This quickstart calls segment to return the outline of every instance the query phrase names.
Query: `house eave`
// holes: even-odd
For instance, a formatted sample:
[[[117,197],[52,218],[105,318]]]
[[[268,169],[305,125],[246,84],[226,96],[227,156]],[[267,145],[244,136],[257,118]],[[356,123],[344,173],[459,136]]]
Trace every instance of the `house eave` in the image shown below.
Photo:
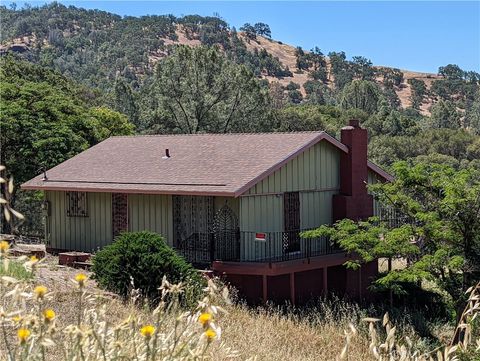
[[[172,190],[173,191],[165,190],[156,190],[134,189],[101,187],[83,187],[55,186],[29,185],[25,184],[21,185],[21,189],[26,190],[49,191],[74,191],[81,192],[104,193],[115,193],[138,194],[147,194],[170,195],[186,195],[209,196],[214,196],[235,197],[235,193],[226,191],[194,191]]]

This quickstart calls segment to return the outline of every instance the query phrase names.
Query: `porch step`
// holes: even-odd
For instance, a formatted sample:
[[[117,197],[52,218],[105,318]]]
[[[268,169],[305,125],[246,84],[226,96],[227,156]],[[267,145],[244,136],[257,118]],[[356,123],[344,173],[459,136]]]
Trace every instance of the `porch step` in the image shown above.
[[[76,268],[87,270],[90,270],[93,264],[91,262],[85,261],[87,262],[78,261],[74,261],[73,263],[73,267]]]
[[[63,252],[58,254],[59,258],[59,264],[62,265],[69,266],[73,266],[75,262],[79,262],[81,263],[86,262],[90,259],[91,255],[92,254],[81,252]]]

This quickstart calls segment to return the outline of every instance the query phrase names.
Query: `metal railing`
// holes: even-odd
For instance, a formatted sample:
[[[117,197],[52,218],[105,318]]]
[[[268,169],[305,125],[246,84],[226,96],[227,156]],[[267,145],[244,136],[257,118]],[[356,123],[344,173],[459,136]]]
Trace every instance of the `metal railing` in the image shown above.
[[[229,231],[213,233],[194,233],[176,245],[176,249],[186,260],[196,265],[207,265],[216,260],[224,261],[249,262],[280,262],[331,254],[341,252],[340,248],[324,237],[310,238],[302,238],[301,233],[307,230],[293,230],[291,231],[270,232],[236,231]]]
[[[251,262],[279,262],[297,259],[306,258],[336,253],[341,251],[338,246],[331,243],[326,237],[306,238],[301,238],[301,233],[307,230],[291,230],[293,231],[273,232],[264,232],[265,239],[259,238],[257,232],[240,232],[241,236],[241,260]]]

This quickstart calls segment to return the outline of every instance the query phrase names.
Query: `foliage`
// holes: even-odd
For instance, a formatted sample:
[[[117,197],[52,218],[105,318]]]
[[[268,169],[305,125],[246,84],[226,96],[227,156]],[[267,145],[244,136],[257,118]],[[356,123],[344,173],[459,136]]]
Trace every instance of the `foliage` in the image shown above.
[[[423,102],[424,98],[427,93],[427,89],[424,81],[414,78],[408,80],[409,85],[410,83],[411,89],[411,94],[410,98],[412,106],[415,109],[419,109],[421,105]]]
[[[133,130],[126,118],[115,112],[105,108],[91,107],[87,98],[89,94],[84,94],[85,90],[58,74],[38,66],[7,57],[2,59],[0,78],[2,93],[0,101],[0,116],[2,160],[16,177],[18,183],[26,181],[39,172],[40,167],[50,168],[111,135],[130,134]]]
[[[402,292],[400,282],[410,282],[415,283],[425,280],[432,282],[440,289],[450,296],[451,301],[456,304],[458,310],[464,303],[463,294],[468,286],[480,281],[480,172],[472,168],[457,171],[447,166],[435,164],[417,164],[411,167],[405,162],[400,162],[394,165],[395,181],[391,183],[379,183],[370,187],[380,203],[393,210],[400,225],[396,225],[373,218],[366,221],[341,220],[332,226],[323,226],[306,234],[313,237],[327,236],[348,252],[360,256],[347,262],[348,266],[355,268],[366,262],[381,258],[406,260],[406,266],[400,270],[391,268],[374,283],[379,287],[390,289],[397,293]]]
[[[205,283],[195,269],[176,253],[172,248],[168,246],[160,235],[145,231],[137,232],[123,233],[117,237],[112,244],[106,246],[94,255],[92,270],[95,278],[100,286],[127,298],[133,290],[138,290],[142,296],[155,303],[161,299],[159,288],[164,277],[175,283],[185,283],[185,290],[182,296],[182,302],[189,306],[195,305]]]
[[[344,88],[340,97],[340,105],[345,109],[351,109],[353,108],[362,110],[371,115],[376,112],[379,106],[380,94],[378,87],[375,83],[364,80],[355,80]]]
[[[215,133],[257,131],[268,128],[268,108],[269,98],[251,72],[243,66],[239,66],[229,61],[214,48],[198,47],[194,48],[179,46],[171,56],[164,59],[158,64],[154,88],[159,100],[159,105],[165,113],[163,128],[175,132],[187,133],[210,132]]]
[[[431,109],[430,126],[433,128],[442,128],[457,129],[461,127],[461,117],[456,108],[456,106],[453,102],[441,100],[433,105]]]
[[[300,106],[292,106],[286,107],[276,112],[276,117],[278,122],[278,126],[277,130],[282,131],[315,131],[319,129],[325,130],[331,134],[336,134],[339,129],[344,125],[341,112],[336,107],[330,106],[321,106],[309,104],[303,104]]]

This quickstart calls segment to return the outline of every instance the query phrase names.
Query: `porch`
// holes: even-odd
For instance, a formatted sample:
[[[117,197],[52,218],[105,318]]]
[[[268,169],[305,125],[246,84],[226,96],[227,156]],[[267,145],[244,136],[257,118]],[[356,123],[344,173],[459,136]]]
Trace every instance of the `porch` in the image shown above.
[[[306,259],[310,259],[314,257],[343,253],[339,248],[324,237],[310,238],[302,238],[301,233],[308,230],[297,230],[273,232],[260,232],[233,230],[220,230],[214,232],[202,233],[193,233],[176,244],[175,248],[187,261],[198,267],[210,267],[215,261],[228,262],[257,263],[267,264]]]

